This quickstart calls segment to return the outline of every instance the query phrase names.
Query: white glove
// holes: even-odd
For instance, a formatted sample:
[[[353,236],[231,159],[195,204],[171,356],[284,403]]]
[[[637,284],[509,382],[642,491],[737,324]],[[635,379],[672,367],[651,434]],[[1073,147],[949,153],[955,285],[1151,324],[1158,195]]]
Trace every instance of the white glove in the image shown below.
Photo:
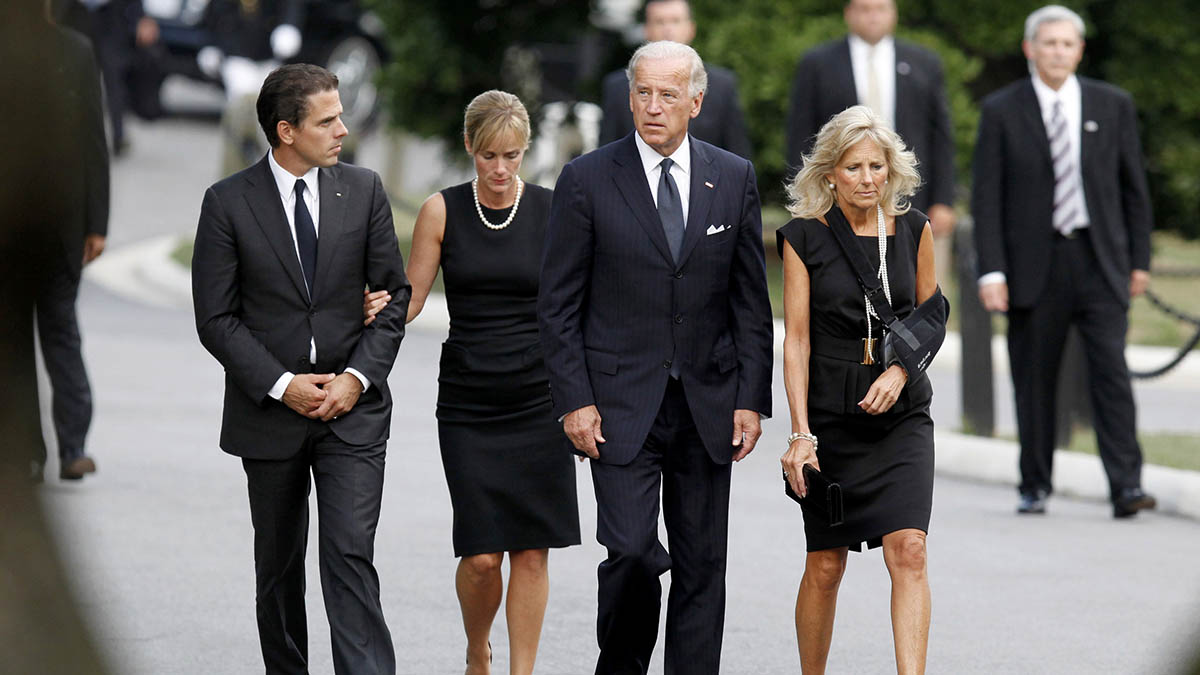
[[[205,75],[211,78],[216,78],[219,74],[224,56],[221,50],[214,46],[206,46],[201,48],[196,57],[199,68]]]
[[[298,28],[288,24],[281,24],[272,31],[270,38],[271,47],[274,55],[277,59],[284,60],[291,58],[299,52],[302,42],[302,37]]]

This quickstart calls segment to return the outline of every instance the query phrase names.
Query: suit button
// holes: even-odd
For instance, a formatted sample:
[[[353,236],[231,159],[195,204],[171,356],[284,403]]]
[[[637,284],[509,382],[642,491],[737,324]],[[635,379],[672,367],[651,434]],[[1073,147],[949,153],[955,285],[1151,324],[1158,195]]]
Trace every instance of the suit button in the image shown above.
[[[317,313],[318,312],[314,309],[310,309],[309,314],[310,317],[315,317]]]
[[[674,322],[677,324],[682,324],[684,320],[683,315],[681,314],[676,314],[674,317]]]
[[[308,359],[303,357],[297,359],[297,366],[302,369],[308,365]]]
[[[663,363],[663,368],[666,369],[670,369],[672,362],[671,360],[665,360]]]
[[[683,274],[680,270],[674,273],[674,278],[679,279],[683,278]]]

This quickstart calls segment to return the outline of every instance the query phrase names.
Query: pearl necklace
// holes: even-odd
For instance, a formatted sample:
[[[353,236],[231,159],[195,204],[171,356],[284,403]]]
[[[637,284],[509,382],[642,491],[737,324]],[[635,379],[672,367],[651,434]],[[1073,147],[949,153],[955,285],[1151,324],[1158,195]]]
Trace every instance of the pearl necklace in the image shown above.
[[[517,176],[517,189],[515,199],[509,215],[502,223],[494,224],[488,221],[484,214],[478,195],[477,185],[478,177],[471,181],[475,207],[480,219],[486,227],[492,230],[502,230],[509,226],[516,216],[523,191],[523,181]]]
[[[887,236],[883,210],[881,205],[877,205],[877,234],[880,264],[878,275],[881,279],[885,296],[890,306],[891,300],[890,286],[887,271],[886,253],[887,249]],[[867,294],[864,291],[864,300],[866,313],[868,345],[873,345],[872,336],[871,317],[879,318]]]

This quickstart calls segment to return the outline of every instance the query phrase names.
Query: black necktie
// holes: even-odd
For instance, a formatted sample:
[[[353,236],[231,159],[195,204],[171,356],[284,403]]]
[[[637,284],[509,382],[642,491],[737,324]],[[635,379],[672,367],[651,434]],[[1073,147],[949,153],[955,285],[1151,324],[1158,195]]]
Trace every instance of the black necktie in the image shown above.
[[[677,185],[669,173],[673,162],[670,158],[664,158],[660,164],[661,170],[657,193],[657,207],[664,230],[673,259],[678,262],[679,254],[683,240],[685,225],[680,195]]]
[[[304,197],[305,183],[303,179],[297,179],[295,186],[296,201],[294,213],[294,221],[300,260],[307,287],[311,299],[317,258],[317,236],[314,224],[305,202]]]

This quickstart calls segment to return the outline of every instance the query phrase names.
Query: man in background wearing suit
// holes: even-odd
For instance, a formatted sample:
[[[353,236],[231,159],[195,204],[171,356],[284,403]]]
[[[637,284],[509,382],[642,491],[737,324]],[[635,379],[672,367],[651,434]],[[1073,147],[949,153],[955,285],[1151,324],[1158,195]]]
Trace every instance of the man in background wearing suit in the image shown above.
[[[928,215],[936,240],[939,277],[949,278],[949,242],[956,218],[953,208],[955,196],[955,148],[940,59],[931,51],[893,37],[898,15],[894,0],[848,0],[843,13],[849,32],[847,37],[818,46],[804,55],[794,76],[787,127],[787,161],[790,167],[800,167],[802,154],[810,151],[817,132],[832,116],[856,104],[866,105],[890,121],[918,158],[923,183],[911,204]]]
[[[689,125],[689,132],[695,137],[747,159],[751,158],[752,150],[739,97],[736,76],[731,70],[706,63],[708,82],[703,110]],[[696,29],[687,0],[648,0],[645,5],[644,35],[647,42],[666,40],[690,44],[695,35]],[[623,68],[607,75],[602,82],[602,108],[603,114],[599,143],[603,145],[627,136],[635,127],[629,103],[629,81]]]
[[[972,208],[979,265],[979,296],[986,310],[1008,312],[1008,341],[1020,442],[1020,513],[1043,513],[1050,490],[1054,446],[1056,382],[1068,326],[1075,323],[1084,342],[1099,451],[1108,479],[1115,517],[1127,517],[1156,504],[1140,487],[1142,455],[1136,436],[1135,407],[1124,352],[1130,299],[1144,292],[1149,282],[1151,211],[1133,101],[1127,92],[1106,83],[1075,76],[1084,48],[1084,22],[1072,10],[1052,5],[1033,12],[1026,21],[1023,47],[1032,75],[1007,86],[984,99],[974,159]]]
[[[42,482],[47,454],[40,421],[34,340],[35,313],[37,332],[52,390],[52,418],[58,446],[60,480],[78,480],[97,469],[94,462],[83,450],[92,415],[92,395],[84,363],[76,307],[82,268],[103,252],[109,213],[109,160],[106,146],[99,73],[88,38],[72,30],[53,25],[37,1],[5,6],[7,47],[22,58],[3,71],[5,89],[13,94],[8,106],[14,119],[22,120],[22,132],[11,138],[13,160],[0,169],[0,213],[4,214],[0,245],[6,265],[1,315],[9,318],[3,341],[11,392],[20,392],[19,401],[4,401],[14,426],[4,426],[12,447],[33,450],[23,458],[34,482]]]
[[[555,187],[541,274],[538,313],[554,409],[576,451],[590,457],[597,504],[597,538],[609,554],[599,567],[598,639],[601,652],[595,673],[646,673],[657,636],[662,572],[672,571],[666,623],[665,673],[699,675],[718,673],[723,633],[731,462],[747,457],[760,436],[760,416],[770,414],[773,341],[755,173],[750,162],[689,135],[688,125],[701,111],[707,77],[700,57],[687,45],[665,41],[645,44],[632,56],[627,74],[636,132],[566,164]],[[657,539],[660,489],[670,552]]]
[[[317,491],[321,584],[331,631],[335,672],[353,674],[395,673],[394,651],[380,603],[378,575],[372,563],[375,532],[379,517],[392,404],[387,379],[401,341],[410,291],[393,227],[391,211],[379,177],[373,171],[337,162],[345,135],[335,75],[315,65],[299,64],[280,67],[265,79],[256,107],[271,149],[260,162],[209,187],[204,197],[194,248],[193,289],[196,323],[201,341],[226,372],[220,448],[243,459],[255,536],[256,604],[260,640],[267,673],[307,673],[307,634],[304,598],[310,472]],[[365,328],[362,319],[363,288],[388,290],[395,299]]]

